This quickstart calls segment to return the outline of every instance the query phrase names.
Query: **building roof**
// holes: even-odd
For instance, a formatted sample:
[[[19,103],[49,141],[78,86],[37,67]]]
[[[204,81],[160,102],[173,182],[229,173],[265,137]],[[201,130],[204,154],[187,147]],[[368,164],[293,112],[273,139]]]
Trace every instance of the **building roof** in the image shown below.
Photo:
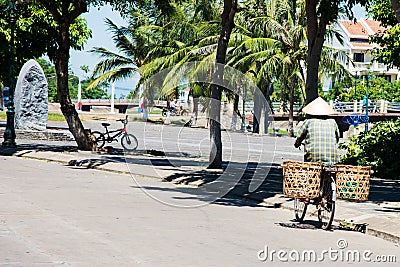
[[[362,19],[356,22],[345,20],[340,20],[339,22],[341,26],[347,35],[351,38],[368,38],[369,35],[371,35],[384,32],[386,28],[382,26],[380,22],[372,20],[373,19]]]
[[[371,34],[383,33],[386,29],[385,27],[381,26],[381,23],[377,21],[375,21],[371,19],[363,19],[362,21],[368,31]]]
[[[366,28],[359,22],[358,22],[355,23],[351,21],[341,20],[339,22],[342,27],[346,33],[349,37],[363,37],[368,38],[369,33],[368,32]]]
[[[361,19],[356,22],[345,20],[339,20],[339,24],[347,36],[349,42],[352,38],[364,40],[367,42],[358,42],[353,40],[349,43],[352,48],[366,49],[370,49],[374,47],[381,47],[376,44],[369,44],[368,41],[369,36],[375,34],[384,32],[386,28],[381,26],[380,22],[369,19]]]

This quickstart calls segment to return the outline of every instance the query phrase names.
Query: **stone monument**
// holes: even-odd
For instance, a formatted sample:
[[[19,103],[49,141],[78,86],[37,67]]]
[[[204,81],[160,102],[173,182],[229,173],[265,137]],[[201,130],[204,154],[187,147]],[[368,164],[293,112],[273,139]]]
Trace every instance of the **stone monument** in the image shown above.
[[[15,128],[23,130],[38,130],[42,131],[46,130],[48,117],[48,84],[44,73],[40,65],[34,60],[29,60],[22,68],[19,75],[15,91],[15,96],[14,98],[16,115],[15,116]]]

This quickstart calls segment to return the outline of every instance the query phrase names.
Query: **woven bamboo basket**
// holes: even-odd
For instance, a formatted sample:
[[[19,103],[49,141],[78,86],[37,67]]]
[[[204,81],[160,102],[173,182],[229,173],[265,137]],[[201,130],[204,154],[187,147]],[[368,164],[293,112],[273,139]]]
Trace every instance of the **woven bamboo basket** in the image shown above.
[[[371,168],[369,167],[362,166],[340,165],[336,165],[337,169],[336,176],[337,198],[346,200],[363,201],[368,200],[370,182]]]
[[[290,197],[297,198],[314,198],[319,196],[320,190],[320,180],[322,169],[322,164],[318,163],[307,162],[289,161],[285,161],[281,167],[283,170],[283,190],[285,195]]]

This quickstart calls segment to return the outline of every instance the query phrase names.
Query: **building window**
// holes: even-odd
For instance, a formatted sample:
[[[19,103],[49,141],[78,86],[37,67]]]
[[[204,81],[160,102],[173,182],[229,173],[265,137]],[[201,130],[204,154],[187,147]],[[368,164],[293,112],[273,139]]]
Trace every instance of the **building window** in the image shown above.
[[[354,61],[357,62],[364,62],[364,53],[354,53],[353,58]]]
[[[350,42],[365,43],[369,43],[369,40],[368,39],[360,38],[350,38]]]

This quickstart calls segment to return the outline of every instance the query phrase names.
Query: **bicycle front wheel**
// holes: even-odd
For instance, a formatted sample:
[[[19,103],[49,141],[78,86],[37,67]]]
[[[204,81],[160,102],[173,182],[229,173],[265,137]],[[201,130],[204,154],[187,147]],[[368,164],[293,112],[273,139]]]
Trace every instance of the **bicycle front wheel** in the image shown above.
[[[329,230],[331,227],[333,221],[335,210],[335,202],[333,199],[333,189],[331,183],[332,182],[328,179],[324,181],[322,191],[322,198],[318,206],[318,217],[320,224],[321,228],[325,230]]]
[[[130,134],[124,134],[121,139],[121,144],[125,150],[132,151],[134,150],[138,147],[138,143],[137,139],[134,135]]]
[[[307,209],[308,205],[308,204],[304,202],[304,200],[296,198],[295,197],[294,204],[295,220],[299,222],[301,222],[303,221],[306,214]]]
[[[98,131],[93,131],[92,134],[95,138],[95,142],[98,148],[102,148],[104,146],[105,142],[105,138],[104,134]]]

